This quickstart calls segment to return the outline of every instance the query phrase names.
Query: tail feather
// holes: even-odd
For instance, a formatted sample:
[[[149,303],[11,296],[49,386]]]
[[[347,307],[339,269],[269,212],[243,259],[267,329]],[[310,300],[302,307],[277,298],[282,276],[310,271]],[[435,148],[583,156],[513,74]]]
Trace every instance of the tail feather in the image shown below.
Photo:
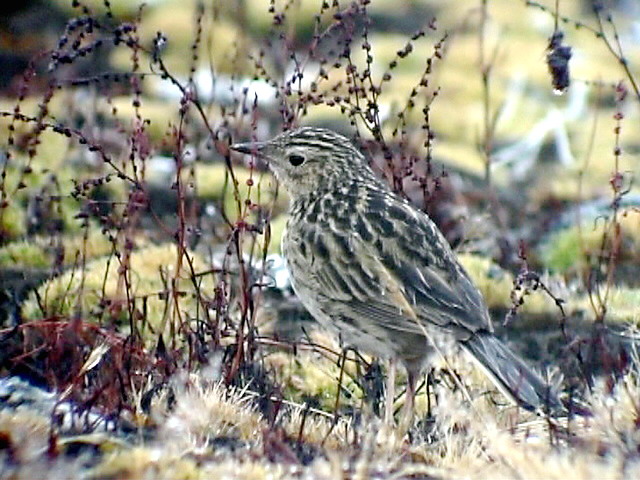
[[[474,334],[469,340],[461,342],[464,347],[503,394],[522,407],[531,411],[541,411],[557,415],[565,410],[553,388],[546,384],[539,375],[534,372],[524,361],[517,356],[498,338],[487,332]]]

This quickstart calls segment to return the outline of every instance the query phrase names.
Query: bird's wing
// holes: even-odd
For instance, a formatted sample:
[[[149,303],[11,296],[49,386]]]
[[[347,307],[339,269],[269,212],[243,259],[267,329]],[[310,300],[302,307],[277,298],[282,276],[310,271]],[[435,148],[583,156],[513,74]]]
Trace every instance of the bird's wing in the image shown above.
[[[479,329],[492,330],[489,317],[481,295],[457,261],[447,242],[427,215],[385,191],[372,191],[362,210],[352,212],[349,229],[333,224],[307,239],[323,245],[309,245],[312,249],[332,253],[325,256],[319,255],[305,266],[307,278],[313,278],[313,290],[320,293],[325,309],[329,314],[375,323],[388,330],[405,331],[424,334],[425,324],[437,325],[460,335],[460,340]]]

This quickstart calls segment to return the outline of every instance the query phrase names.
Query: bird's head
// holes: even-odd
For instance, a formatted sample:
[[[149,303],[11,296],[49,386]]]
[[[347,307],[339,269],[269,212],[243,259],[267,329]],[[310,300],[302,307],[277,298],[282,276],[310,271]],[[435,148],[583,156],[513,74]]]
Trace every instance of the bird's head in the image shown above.
[[[373,174],[362,154],[358,150],[346,137],[327,129],[308,127],[304,127],[285,132],[268,141],[233,144],[230,149],[240,152],[253,155],[266,161],[271,169],[293,199],[317,191],[334,188],[357,179],[373,178]]]

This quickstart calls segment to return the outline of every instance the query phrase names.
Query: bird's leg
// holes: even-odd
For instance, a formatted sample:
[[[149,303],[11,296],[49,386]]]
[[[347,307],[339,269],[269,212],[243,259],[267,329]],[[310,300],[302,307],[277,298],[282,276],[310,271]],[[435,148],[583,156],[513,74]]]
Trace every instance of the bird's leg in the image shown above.
[[[387,374],[386,390],[385,395],[385,405],[384,424],[389,427],[391,427],[395,424],[393,419],[395,392],[395,381],[397,361],[394,357],[389,362],[389,366]]]
[[[416,390],[417,376],[415,372],[408,370],[407,373],[407,386],[405,400],[398,428],[401,435],[403,435],[407,433],[412,424],[414,413],[415,398]]]
[[[334,408],[334,416],[331,425],[322,441],[322,446],[326,442],[338,422],[339,418],[340,395],[342,387],[343,376],[349,350],[348,348],[344,348],[341,353],[340,357],[338,359],[338,365],[340,366],[340,370],[338,382],[338,386]]]
[[[432,415],[431,394],[431,388],[430,388],[433,383],[433,378],[434,370],[432,367],[427,374],[426,386],[427,408],[427,416],[429,419]]]

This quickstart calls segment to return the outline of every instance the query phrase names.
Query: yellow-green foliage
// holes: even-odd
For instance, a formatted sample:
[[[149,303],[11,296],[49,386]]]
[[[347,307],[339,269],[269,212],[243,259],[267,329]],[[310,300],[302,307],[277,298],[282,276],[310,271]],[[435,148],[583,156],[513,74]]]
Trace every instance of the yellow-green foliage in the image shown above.
[[[640,321],[640,290],[626,287],[615,287],[611,292],[607,302],[607,318],[638,324]]]
[[[225,164],[216,164],[202,165],[196,165],[196,176],[198,183],[198,195],[201,199],[223,201],[225,213],[232,222],[237,219],[246,211],[245,200],[250,199],[252,203],[261,205],[267,208],[273,207],[273,214],[276,215],[285,210],[288,204],[288,198],[283,189],[279,189],[276,197],[276,187],[274,179],[270,174],[251,170],[243,167],[235,166],[233,170],[238,183],[237,198],[231,177]],[[246,182],[253,183],[251,187]]]
[[[28,219],[27,204],[36,206],[34,218],[28,220],[34,220],[41,229],[34,233],[46,233],[57,231],[60,225],[63,233],[72,233],[80,231],[84,220],[76,217],[81,207],[81,203],[70,195],[72,188],[71,176],[74,170],[68,166],[57,172],[55,182],[41,174],[32,173],[24,179],[27,187],[19,190],[10,198],[9,205],[5,210],[0,221],[0,230],[6,235],[8,240],[19,238],[27,233]],[[115,195],[122,186],[122,182],[111,182],[106,188],[110,198],[115,199]],[[18,182],[16,171],[10,169],[7,176],[9,186],[14,180]],[[80,180],[85,176],[76,172],[76,178]],[[36,194],[40,196],[42,200],[37,203],[35,199]],[[10,186],[7,191],[12,192]]]
[[[628,287],[612,287],[608,295],[605,299],[606,288],[602,285],[596,293],[594,290],[591,300],[587,294],[570,300],[570,307],[584,311],[589,318],[595,318],[594,306],[599,310],[601,303],[600,299],[606,303],[606,313],[605,320],[610,320],[618,322],[625,322],[637,325],[640,324],[640,289],[636,289]]]
[[[310,104],[305,107],[305,114],[301,120],[304,125],[335,125],[337,129],[341,129],[345,131],[349,131],[349,122],[347,117],[337,117],[337,112],[339,112],[339,107],[323,104],[313,105],[315,104]],[[328,89],[331,82],[331,80],[321,84],[321,90]]]
[[[10,243],[0,249],[0,267],[39,268],[46,268],[52,266],[57,255],[56,251],[59,247],[64,253],[62,265],[71,265],[79,261],[82,254],[88,259],[107,254],[111,251],[112,245],[99,230],[95,229],[90,232],[85,245],[83,234],[48,237],[39,236],[16,242]]]
[[[283,213],[279,215],[271,221],[269,225],[270,231],[270,239],[267,248],[267,254],[280,253],[281,242],[281,238],[286,226],[288,215]],[[252,248],[254,256],[260,255],[264,249],[264,245],[267,240],[264,230],[263,233],[257,235],[255,243],[248,240],[244,242],[243,246],[246,253],[251,253]]]
[[[85,315],[94,312],[103,298],[110,301],[112,306],[110,313],[117,318],[124,318],[129,306],[133,302],[140,313],[143,308],[143,297],[147,297],[146,311],[147,315],[146,321],[151,334],[166,333],[165,328],[171,321],[193,317],[202,311],[194,294],[194,287],[190,277],[186,260],[182,259],[182,268],[180,272],[175,272],[178,256],[177,247],[173,244],[148,247],[131,253],[130,266],[128,270],[129,295],[127,295],[123,276],[119,273],[122,267],[119,261],[112,256],[97,259],[87,263],[85,275],[77,268],[47,282],[37,290],[45,312],[42,312],[35,294],[30,295],[23,307],[23,316],[28,319],[42,318],[42,316],[60,315],[68,316],[79,310]],[[202,272],[207,268],[206,264],[196,253],[188,252],[196,272]],[[175,301],[171,294],[163,294],[173,277],[178,277],[174,287],[187,294],[177,296]],[[214,282],[209,275],[201,278],[203,291],[210,291]],[[157,340],[157,336],[150,336],[149,341]],[[139,324],[139,329],[144,333],[144,326]]]
[[[311,397],[317,400],[322,408],[328,411],[333,410],[338,390],[338,379],[340,375],[340,370],[336,361],[332,361],[318,353],[304,351],[294,357],[283,352],[273,353],[266,357],[267,364],[271,367],[285,390],[287,398],[294,401],[304,403],[306,398]],[[348,403],[354,403],[364,395],[356,383],[351,380],[351,375],[355,374],[353,362],[347,362],[341,388],[341,405]],[[348,396],[344,395],[346,391],[350,392]]]
[[[39,140],[35,155],[31,161],[31,165],[34,169],[34,173],[19,177],[29,188],[41,183],[43,178],[47,178],[47,174],[54,173],[57,177],[61,176],[59,170],[68,156],[70,140],[64,135],[49,130],[45,130],[40,133]],[[12,162],[9,167],[17,167],[20,169],[28,164],[28,158],[27,154],[14,152]],[[31,125],[17,122],[16,127],[17,130],[24,129],[25,133],[33,128]]]
[[[285,0],[274,0],[275,13],[284,13],[288,18],[288,24],[290,28],[295,29],[298,38],[303,37],[309,40],[313,34],[314,20],[315,16],[320,13],[320,7],[322,3],[316,0],[299,0],[294,2],[290,2]],[[246,4],[247,23],[250,28],[261,34],[267,34],[273,25],[273,14],[269,13],[268,10],[271,2],[265,2],[262,0],[249,0]],[[326,27],[330,18],[334,11],[325,11],[322,24]]]
[[[143,20],[137,32],[143,45],[150,47],[158,31],[162,32],[168,40],[162,51],[162,60],[168,70],[177,75],[188,75],[193,60],[191,54],[185,55],[184,52],[190,52],[196,35],[196,9],[198,2],[194,1],[170,0],[154,5],[149,5],[143,12]],[[250,73],[249,63],[246,55],[252,48],[244,26],[240,26],[230,18],[232,12],[238,9],[238,3],[229,3],[235,7],[229,9],[226,2],[211,2],[218,13],[222,12],[225,15],[216,15],[216,22],[205,21],[199,25],[202,30],[198,52],[201,63],[195,67],[212,69],[217,73],[232,73],[237,74],[241,71]],[[124,48],[114,49],[110,62],[115,66],[126,70],[132,68],[131,50]],[[263,3],[262,11],[266,13],[268,3]]]
[[[53,189],[52,178],[56,179],[61,190],[70,186],[69,178],[77,178],[78,170],[66,168],[64,163],[68,155],[68,139],[60,134],[45,130],[40,135],[40,143],[32,160],[30,162],[27,154],[23,152],[12,152],[12,157],[6,169],[5,192],[15,202],[17,198],[23,199],[27,193],[35,189],[46,188]],[[25,175],[23,171],[29,165],[32,169],[31,173]],[[21,183],[24,187],[19,188]]]
[[[456,141],[450,142],[444,141],[436,144],[434,151],[437,155],[445,164],[456,168],[474,175],[482,175],[484,171],[485,166],[482,158],[475,147]],[[451,123],[455,123],[454,119]]]
[[[138,110],[142,118],[151,122],[146,126],[146,130],[152,140],[159,141],[163,139],[169,130],[171,124],[176,125],[179,119],[178,115],[178,111],[175,106],[163,101],[145,98],[142,102]],[[125,96],[121,96],[113,99],[112,104],[117,110],[117,118],[123,123],[126,128],[132,128],[132,123],[136,117],[136,113],[131,97]]]
[[[0,236],[6,240],[14,239],[26,233],[26,216],[24,210],[18,206],[15,202],[11,202],[7,207],[0,211]]]
[[[510,295],[514,284],[514,278],[512,274],[506,271],[487,258],[472,254],[460,254],[458,258],[482,294],[488,307],[494,309],[506,309],[511,307],[512,303]],[[525,302],[519,310],[520,313],[540,314],[552,311],[556,308],[554,302],[542,292],[535,290],[525,297]]]
[[[90,173],[88,169],[80,169],[68,162],[69,152],[69,140],[63,135],[46,130],[40,134],[40,143],[32,160],[23,152],[13,152],[5,171],[4,192],[8,199],[9,205],[3,212],[0,228],[9,240],[17,238],[27,232],[27,204],[36,204],[35,197],[40,197],[39,210],[35,220],[51,224],[55,221],[61,223],[65,232],[77,231],[82,223],[75,217],[79,209],[79,202],[70,196],[74,185],[72,180],[80,181]],[[24,172],[30,168],[29,174]],[[43,230],[48,230],[45,224]]]
[[[393,83],[393,77],[406,73],[413,77],[413,86],[417,85],[419,81],[419,76],[426,66],[425,55],[408,55],[403,59],[398,59],[397,52],[405,47],[408,39],[406,35],[402,34],[395,34],[388,32],[371,34],[368,39],[371,46],[371,54],[378,67],[373,73],[375,81],[379,82],[383,73],[388,67],[391,61],[397,60],[397,67],[393,69],[393,76],[391,80]],[[426,38],[424,37],[412,42],[413,47],[416,51],[429,52],[430,54],[434,42],[432,38]],[[366,54],[364,50],[360,49],[355,49],[352,55],[352,61],[364,69],[366,62]],[[406,99],[406,95],[410,92],[410,89],[402,93],[402,98]],[[378,79],[374,76],[378,73]]]
[[[0,249],[0,267],[5,268],[46,268],[52,265],[52,258],[48,251],[47,246],[48,243],[41,238],[27,240],[10,243]]]
[[[0,116],[0,142],[5,145],[10,133],[8,126],[13,123],[14,128],[13,137],[17,138],[24,134],[32,132],[36,124],[28,122],[24,122],[17,120],[15,122],[11,116]],[[42,98],[34,96],[27,97],[19,104],[20,112],[24,116],[32,118],[37,116],[39,111]],[[48,105],[49,112],[58,117],[68,112],[68,105],[65,105],[62,95],[52,97]],[[0,101],[0,111],[9,112],[13,112],[17,104],[16,99],[2,98]],[[41,133],[46,138],[48,134],[58,135],[52,133],[49,129]],[[59,134],[59,137],[67,138]]]
[[[613,237],[613,224],[602,221],[589,224],[585,222],[581,228],[575,226],[553,233],[541,248],[540,255],[545,266],[552,271],[566,273],[579,272],[592,265],[596,265],[598,257],[603,254],[607,257]],[[618,261],[623,262],[628,261],[637,263],[640,259],[640,214],[630,211],[623,215],[619,215],[620,231],[622,236],[621,247],[621,254]],[[608,241],[604,245],[603,252],[603,236],[606,232]]]

